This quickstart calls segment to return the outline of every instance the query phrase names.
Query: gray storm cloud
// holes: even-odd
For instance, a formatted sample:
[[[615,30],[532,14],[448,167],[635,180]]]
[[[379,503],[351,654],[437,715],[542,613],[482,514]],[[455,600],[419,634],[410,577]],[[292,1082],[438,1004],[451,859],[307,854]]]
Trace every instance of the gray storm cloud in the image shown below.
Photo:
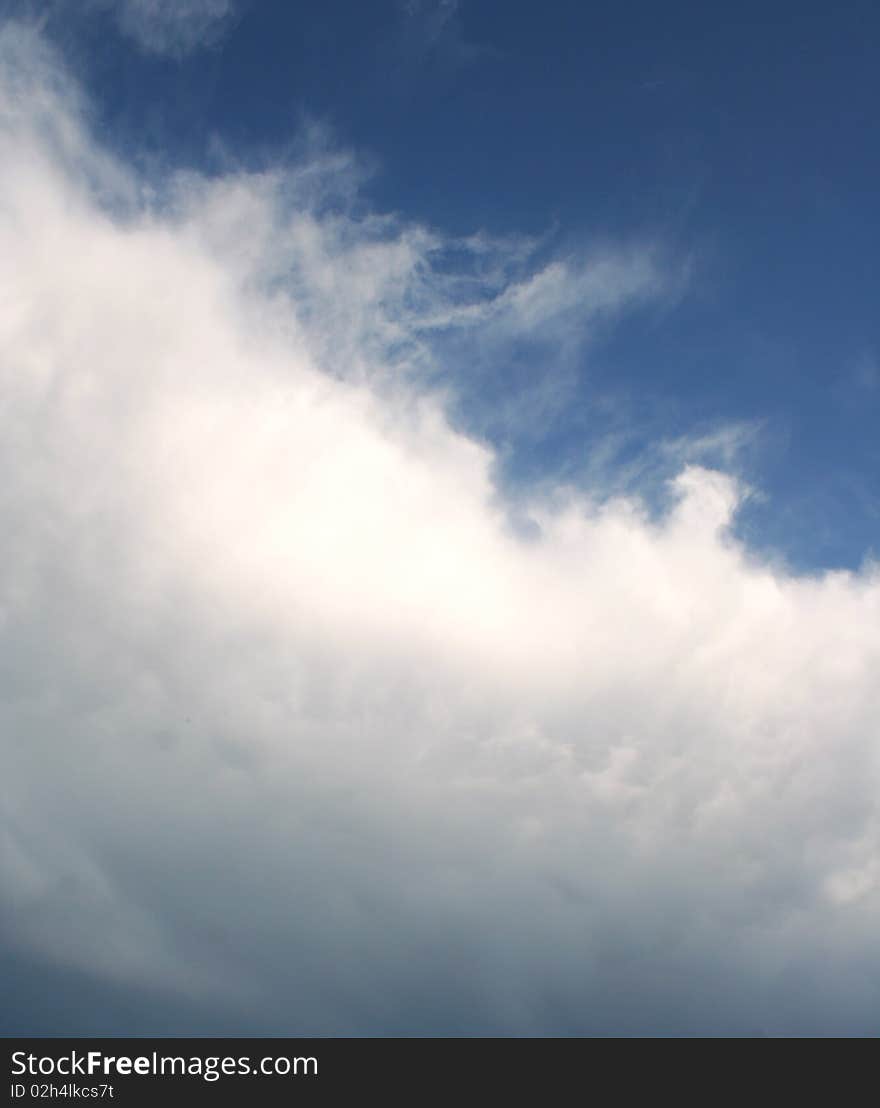
[[[878,813],[880,582],[876,569],[800,577],[758,560],[728,530],[744,491],[726,473],[688,465],[674,481],[670,511],[657,521],[639,500],[561,488],[532,499],[525,535],[495,481],[492,450],[452,425],[445,396],[426,387],[451,333],[461,356],[500,358],[522,327],[580,337],[593,321],[663,293],[665,276],[649,248],[537,265],[515,240],[448,243],[432,231],[358,209],[354,162],[328,153],[274,173],[145,182],[98,146],[72,79],[38,35],[12,23],[0,35],[0,848],[3,956],[39,973],[69,972],[135,998],[149,995],[158,1032],[184,1006],[198,1003],[241,1032],[530,1034],[612,1032],[875,1033],[880,991],[880,819]],[[75,1032],[83,1025],[74,1004],[52,1028]],[[50,1025],[32,1004],[23,1032]]]

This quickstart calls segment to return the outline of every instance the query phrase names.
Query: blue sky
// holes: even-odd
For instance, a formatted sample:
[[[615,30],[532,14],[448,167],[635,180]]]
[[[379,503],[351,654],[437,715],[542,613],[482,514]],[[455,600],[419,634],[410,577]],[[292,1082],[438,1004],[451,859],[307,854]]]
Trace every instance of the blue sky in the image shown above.
[[[724,13],[700,4],[551,5],[545,13],[520,2],[264,3],[238,5],[206,35],[208,46],[156,54],[121,34],[111,5],[95,5],[90,18],[59,5],[46,26],[61,42],[73,42],[106,139],[140,159],[217,172],[226,158],[254,167],[293,157],[309,124],[324,127],[329,141],[355,151],[371,171],[362,196],[373,206],[460,236],[482,231],[545,237],[558,255],[607,239],[657,242],[689,273],[673,304],[634,314],[607,331],[575,367],[578,386],[538,442],[504,441],[514,478],[581,469],[597,442],[625,433],[627,455],[662,436],[702,435],[722,424],[749,424],[754,438],[736,463],[763,495],[746,507],[738,524],[756,547],[776,550],[799,568],[856,567],[874,548],[880,509],[877,494],[878,335],[876,293],[878,150],[871,137],[878,86],[876,7],[856,2],[832,17],[818,4],[741,5]]]
[[[0,959],[18,985],[9,1033],[338,1034],[875,1034],[878,1008],[880,583],[877,572],[880,363],[877,305],[877,6],[580,4],[437,0],[365,3],[208,0],[14,1],[0,7],[0,469],[8,476],[0,496]],[[66,1002],[46,1008],[47,980]]]

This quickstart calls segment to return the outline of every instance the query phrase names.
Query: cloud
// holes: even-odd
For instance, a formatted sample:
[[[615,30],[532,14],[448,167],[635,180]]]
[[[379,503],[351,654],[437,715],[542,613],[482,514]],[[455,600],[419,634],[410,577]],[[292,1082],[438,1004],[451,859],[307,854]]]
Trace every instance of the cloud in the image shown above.
[[[401,22],[399,27],[400,45],[413,60],[419,59],[423,61],[429,57],[442,58],[448,63],[457,67],[493,53],[490,48],[466,41],[462,32],[458,0],[397,0]]]
[[[511,333],[570,334],[664,291],[662,267],[651,249],[542,261],[522,242],[446,241],[434,231],[362,210],[354,161],[341,154],[269,173],[174,178],[152,189],[95,143],[64,67],[33,32],[8,24],[0,38],[0,713],[0,933],[5,960],[17,962],[19,1032],[94,1027],[96,1003],[127,1013],[143,998],[139,1031],[347,1034],[874,1033],[877,1002],[880,584],[876,569],[800,578],[762,563],[729,533],[743,491],[732,476],[683,455],[665,516],[652,518],[637,494],[571,486],[535,495],[524,532],[495,481],[492,449],[451,424],[448,397],[469,367],[442,374],[453,331],[461,354],[511,350]],[[40,1009],[46,976],[81,983],[83,1005]]]
[[[225,34],[238,15],[239,7],[237,0],[110,0],[121,31],[136,42],[145,52],[161,55],[184,56],[202,48],[215,45]]]
[[[457,0],[396,0],[396,16],[374,48],[377,75],[382,82],[390,84],[389,91],[410,101],[422,90],[435,90],[449,86],[467,69],[479,63],[490,63],[501,58],[501,52],[492,44],[475,42],[469,38],[462,24],[461,12],[462,6]]]

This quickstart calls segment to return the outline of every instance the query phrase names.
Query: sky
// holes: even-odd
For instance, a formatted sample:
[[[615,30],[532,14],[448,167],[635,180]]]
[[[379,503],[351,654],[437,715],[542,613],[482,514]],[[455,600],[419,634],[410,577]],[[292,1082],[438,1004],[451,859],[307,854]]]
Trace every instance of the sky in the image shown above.
[[[13,990],[0,1018],[5,1035],[873,1035],[880,1015],[880,571],[877,566],[880,358],[877,305],[879,17],[876,6],[631,4],[462,0],[292,4],[263,0],[6,0],[0,14],[0,965]]]

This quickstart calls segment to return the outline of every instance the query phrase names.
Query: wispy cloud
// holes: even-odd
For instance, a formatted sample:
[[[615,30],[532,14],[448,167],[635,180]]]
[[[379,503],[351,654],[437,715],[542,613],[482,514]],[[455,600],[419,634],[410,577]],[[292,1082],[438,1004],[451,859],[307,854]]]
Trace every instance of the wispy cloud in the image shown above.
[[[399,21],[398,32],[400,46],[411,61],[417,63],[428,59],[456,67],[493,54],[493,50],[486,46],[479,46],[467,40],[462,29],[459,11],[462,6],[458,0],[398,0]]]
[[[121,32],[133,39],[144,51],[160,55],[183,56],[206,47],[216,45],[226,33],[239,14],[240,6],[239,0],[96,0],[101,6],[114,7]]]
[[[4,766],[0,779],[0,933],[6,952],[166,1000],[153,1031],[187,1001],[208,1000],[225,1027],[275,1033],[818,1032],[874,1029],[880,915],[877,721],[880,716],[880,581],[874,569],[802,578],[763,564],[729,534],[743,492],[734,477],[706,463],[736,450],[736,433],[684,447],[667,514],[652,520],[635,486],[609,499],[578,487],[549,489],[526,506],[530,528],[515,531],[493,475],[493,451],[452,427],[443,395],[425,385],[452,349],[434,338],[455,330],[463,352],[583,327],[664,287],[663,267],[651,251],[541,261],[521,242],[445,242],[435,232],[360,208],[353,160],[210,179],[179,176],[152,194],[90,137],[62,66],[33,32],[8,25],[0,38],[0,725]],[[35,1021],[74,1033],[77,1015]]]

